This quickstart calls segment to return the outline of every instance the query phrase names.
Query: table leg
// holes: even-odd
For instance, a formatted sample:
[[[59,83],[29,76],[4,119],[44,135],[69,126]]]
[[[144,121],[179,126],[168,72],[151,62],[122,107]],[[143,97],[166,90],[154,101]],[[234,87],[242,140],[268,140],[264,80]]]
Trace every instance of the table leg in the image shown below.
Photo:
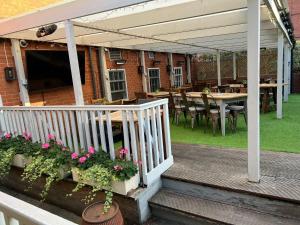
[[[225,136],[225,119],[226,121],[225,114],[225,110],[226,104],[223,102],[221,102],[220,107],[220,112],[221,126],[222,136]]]

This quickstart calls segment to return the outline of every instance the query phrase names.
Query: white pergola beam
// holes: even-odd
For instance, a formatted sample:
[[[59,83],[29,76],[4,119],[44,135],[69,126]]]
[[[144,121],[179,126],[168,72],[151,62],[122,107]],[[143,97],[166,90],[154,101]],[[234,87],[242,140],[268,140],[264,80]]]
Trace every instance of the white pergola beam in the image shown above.
[[[248,4],[248,33],[247,38],[248,42],[247,49],[247,62],[248,96],[248,138],[248,177],[249,181],[254,182],[259,182],[260,178],[260,115],[259,98],[260,62],[260,13],[259,0],[247,0]]]
[[[277,100],[276,104],[277,108],[277,119],[282,119],[282,88],[283,72],[284,56],[283,58],[284,52],[284,38],[283,34],[281,30],[278,30],[278,38],[277,57]]]
[[[12,51],[13,56],[15,64],[17,74],[18,82],[20,93],[20,98],[23,105],[27,105],[30,104],[30,101],[27,86],[27,81],[25,75],[21,51],[20,47],[19,40],[15,39],[11,39]]]
[[[150,1],[148,0],[121,0],[123,1],[115,0],[96,0],[77,0],[75,1],[70,1],[50,7],[44,10],[38,10],[32,13],[14,18],[9,20],[5,20],[0,22],[0,36],[10,34],[16,32],[25,30],[50,24],[81,17],[93,14],[99,13],[137,4]]]
[[[65,22],[66,36],[67,40],[68,52],[71,70],[74,93],[76,105],[84,105],[84,101],[82,88],[80,72],[76,45],[74,37],[74,32],[72,23],[70,20],[66,20]]]

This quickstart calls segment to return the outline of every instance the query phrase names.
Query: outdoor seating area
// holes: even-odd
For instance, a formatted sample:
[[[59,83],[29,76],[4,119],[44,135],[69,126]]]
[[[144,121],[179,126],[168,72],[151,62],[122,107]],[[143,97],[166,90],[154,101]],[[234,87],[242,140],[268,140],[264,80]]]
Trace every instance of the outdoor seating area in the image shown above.
[[[300,224],[300,184],[297,174],[300,170],[298,164],[300,149],[300,94],[291,93],[293,85],[293,52],[296,42],[287,0],[123,0],[73,0],[59,2],[50,6],[13,17],[0,20],[0,72],[0,107],[0,194],[5,201],[0,200],[0,225],[40,225],[41,216],[29,213],[28,208],[34,211],[36,202],[27,203],[17,199],[18,193],[63,209],[63,213],[54,215],[44,210],[37,210],[48,219],[44,225],[77,224],[149,225],[252,224],[270,225],[291,224]]]

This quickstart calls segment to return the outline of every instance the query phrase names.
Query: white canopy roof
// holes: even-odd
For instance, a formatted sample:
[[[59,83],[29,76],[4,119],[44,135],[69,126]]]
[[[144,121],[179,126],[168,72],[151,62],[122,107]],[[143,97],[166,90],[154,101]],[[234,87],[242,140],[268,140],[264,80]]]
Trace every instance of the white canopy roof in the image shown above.
[[[94,1],[90,0],[77,0],[47,8],[25,15],[0,22],[0,35],[10,38],[57,42],[66,43],[63,20],[72,19],[74,26],[74,32],[77,44],[84,45],[98,46],[157,51],[190,54],[203,52],[228,51],[241,51],[247,49],[247,0],[157,0],[149,1],[127,0]],[[277,36],[278,28],[284,29],[277,10],[273,1],[265,1],[261,0],[261,47],[272,48],[277,48]],[[36,38],[36,31],[42,25],[54,23],[58,24],[58,29],[54,34],[41,38]]]

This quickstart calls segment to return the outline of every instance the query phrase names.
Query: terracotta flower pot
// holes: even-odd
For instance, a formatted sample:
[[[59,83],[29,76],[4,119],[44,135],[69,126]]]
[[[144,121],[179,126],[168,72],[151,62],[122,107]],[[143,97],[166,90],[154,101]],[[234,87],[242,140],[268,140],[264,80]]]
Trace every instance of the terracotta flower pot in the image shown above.
[[[103,213],[104,203],[102,202],[97,202],[90,205],[86,208],[85,209],[82,214],[82,225],[124,225],[124,221],[118,204],[115,202],[113,202],[108,212],[107,213]]]

